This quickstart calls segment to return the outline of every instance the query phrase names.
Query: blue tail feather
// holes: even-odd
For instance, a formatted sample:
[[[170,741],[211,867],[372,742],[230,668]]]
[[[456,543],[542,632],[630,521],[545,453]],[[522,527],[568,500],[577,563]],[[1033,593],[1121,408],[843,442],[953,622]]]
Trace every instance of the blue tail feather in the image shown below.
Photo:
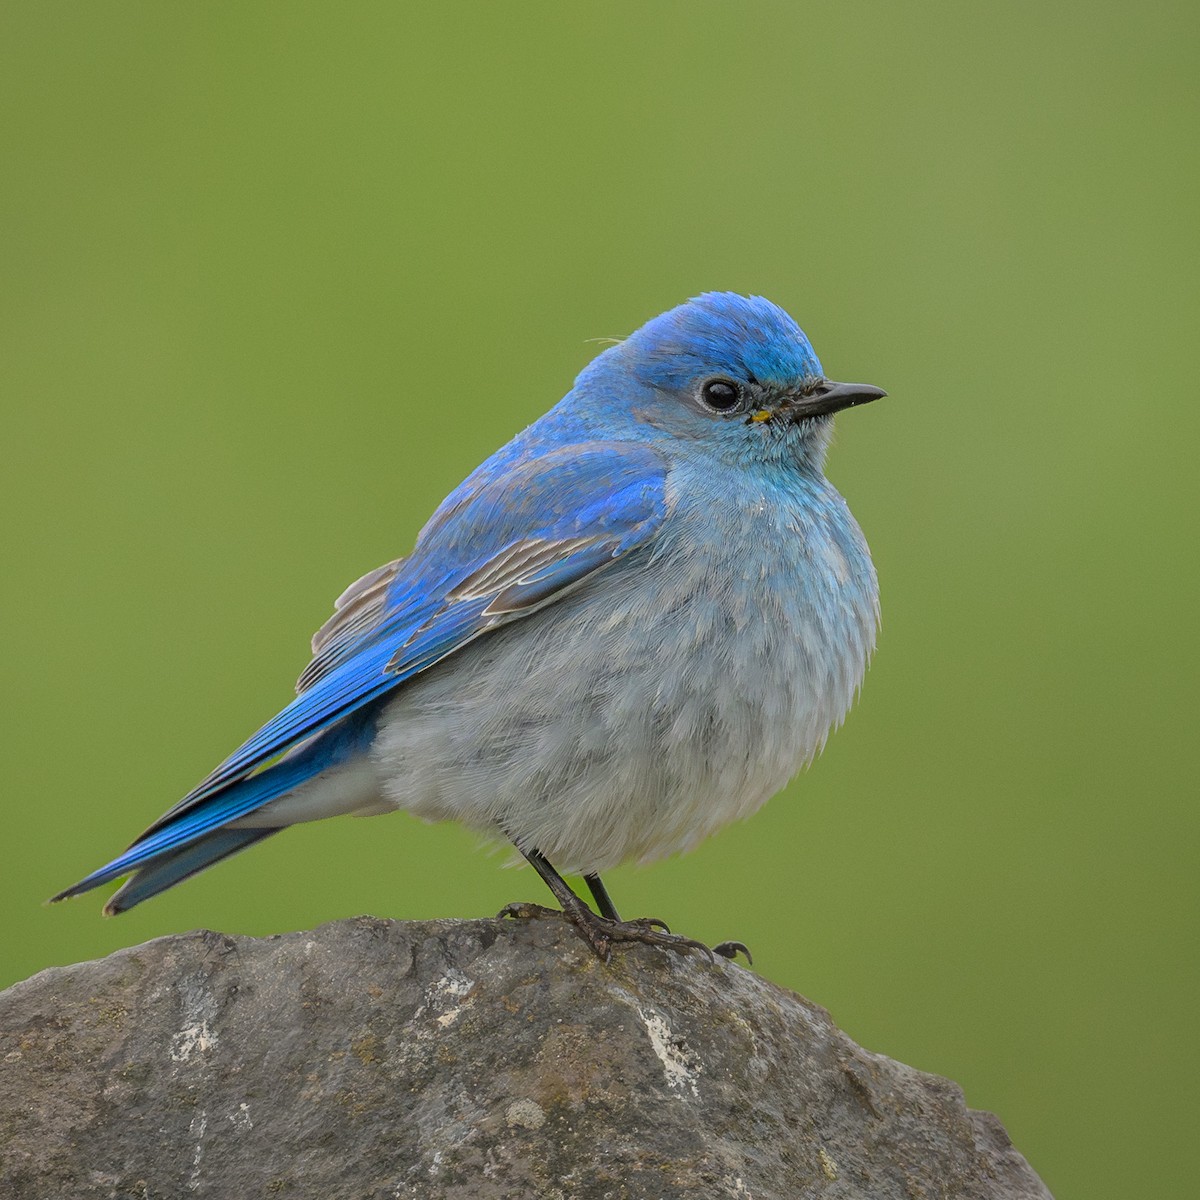
[[[276,763],[250,776],[227,783],[220,791],[162,825],[155,825],[118,857],[52,898],[51,903],[74,896],[135,872],[134,876],[111,900],[105,911],[119,912],[270,834],[279,828],[229,829],[229,824],[247,816],[363,750],[373,734],[373,717],[357,714],[291,751]]]
[[[219,829],[180,849],[161,855],[136,871],[105,905],[104,912],[108,915],[116,915],[169,888],[189,877],[277,832],[280,828],[253,828],[249,829]]]

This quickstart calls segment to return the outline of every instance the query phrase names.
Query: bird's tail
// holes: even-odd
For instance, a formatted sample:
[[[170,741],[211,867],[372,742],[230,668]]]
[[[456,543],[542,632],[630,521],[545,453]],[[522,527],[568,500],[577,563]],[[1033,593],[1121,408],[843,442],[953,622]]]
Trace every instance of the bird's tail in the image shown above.
[[[275,826],[261,813],[254,827],[242,827],[239,822],[330,769],[342,765],[362,747],[365,727],[357,720],[350,729],[345,721],[297,747],[271,766],[230,783],[216,793],[178,807],[154,824],[121,855],[50,899],[52,904],[126,876],[131,876],[106,904],[104,912],[113,916],[286,827],[287,817]]]
[[[279,831],[281,827],[244,829],[219,829],[180,849],[162,854],[150,860],[133,874],[110,898],[104,906],[105,915],[116,915],[194,875],[222,860]],[[69,890],[56,900],[73,893]]]

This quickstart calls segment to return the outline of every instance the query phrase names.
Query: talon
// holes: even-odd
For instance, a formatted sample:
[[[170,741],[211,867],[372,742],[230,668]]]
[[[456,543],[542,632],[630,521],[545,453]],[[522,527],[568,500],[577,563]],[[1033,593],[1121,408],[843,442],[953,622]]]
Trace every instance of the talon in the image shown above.
[[[645,917],[632,920],[624,923],[629,926],[648,930],[657,929],[668,934],[672,933],[670,928],[666,922],[660,919],[651,917]]]
[[[726,941],[711,947],[695,939],[673,933],[662,919],[648,917],[625,921],[615,921],[596,914],[580,902],[575,906],[560,910],[529,902],[514,902],[504,906],[497,914],[498,918],[530,919],[567,918],[577,933],[604,963],[610,962],[614,943],[639,942],[680,953],[703,952],[714,965],[718,955],[732,962],[740,952],[752,964],[752,956],[745,944],[737,941]]]
[[[743,954],[748,964],[753,965],[753,959],[749,948],[743,943],[739,941],[724,941],[711,948],[713,952],[732,962],[739,953]]]

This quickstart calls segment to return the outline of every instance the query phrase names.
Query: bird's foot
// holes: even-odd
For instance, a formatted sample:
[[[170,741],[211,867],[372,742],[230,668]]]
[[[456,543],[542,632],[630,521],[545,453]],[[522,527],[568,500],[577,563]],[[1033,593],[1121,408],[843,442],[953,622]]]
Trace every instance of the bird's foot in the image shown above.
[[[504,917],[527,918],[565,917],[571,922],[577,933],[604,962],[609,962],[613,945],[620,943],[643,943],[682,953],[701,951],[714,963],[716,954],[731,961],[740,952],[752,963],[749,949],[741,942],[725,941],[712,948],[697,940],[672,933],[666,923],[656,918],[642,918],[617,922],[596,914],[581,901],[559,910],[536,904],[520,902],[506,905],[497,916]]]

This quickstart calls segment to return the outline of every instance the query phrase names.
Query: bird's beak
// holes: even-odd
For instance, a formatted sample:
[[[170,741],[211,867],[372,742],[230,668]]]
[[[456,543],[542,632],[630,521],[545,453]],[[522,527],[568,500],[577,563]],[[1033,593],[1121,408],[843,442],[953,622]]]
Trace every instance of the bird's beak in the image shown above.
[[[813,387],[793,397],[786,406],[786,415],[793,420],[831,414],[840,410],[868,403],[888,395],[884,390],[868,384],[835,382],[823,379]]]

